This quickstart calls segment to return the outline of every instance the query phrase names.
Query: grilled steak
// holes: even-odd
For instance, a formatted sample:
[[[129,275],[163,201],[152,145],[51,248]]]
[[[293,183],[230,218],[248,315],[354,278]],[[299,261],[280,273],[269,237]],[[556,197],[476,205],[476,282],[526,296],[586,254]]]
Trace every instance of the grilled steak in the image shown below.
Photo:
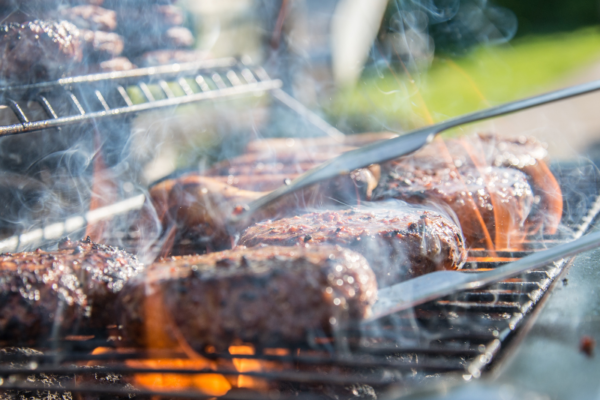
[[[124,340],[151,347],[172,347],[185,342],[198,350],[208,345],[224,350],[236,340],[261,344],[305,342],[310,333],[330,333],[341,323],[369,316],[371,305],[375,302],[377,289],[373,273],[362,256],[349,250],[333,246],[307,246],[303,247],[258,247],[251,249],[241,248],[207,255],[165,259],[154,264],[145,273],[127,284],[121,295],[121,319]]]
[[[0,340],[16,342],[46,339],[56,334],[74,333],[81,328],[101,328],[114,323],[114,304],[117,294],[122,288],[125,282],[141,270],[141,266],[134,257],[123,251],[107,246],[94,243],[89,240],[73,242],[67,239],[62,241],[56,251],[40,251],[0,255]]]
[[[0,26],[0,79],[7,81],[31,82],[40,80],[55,79],[63,75],[81,62],[83,58],[83,50],[79,36],[79,30],[72,24],[66,21],[58,22],[48,22],[36,20],[22,24],[13,23]]]
[[[376,274],[379,287],[384,287],[412,277],[439,270],[460,268],[465,260],[466,254],[460,229],[449,219],[436,212],[406,207],[400,208],[399,204],[389,203],[370,207],[361,207],[340,211],[325,211],[272,221],[265,221],[252,226],[242,233],[238,245],[251,247],[263,244],[284,246],[334,244],[347,247],[364,255]]]

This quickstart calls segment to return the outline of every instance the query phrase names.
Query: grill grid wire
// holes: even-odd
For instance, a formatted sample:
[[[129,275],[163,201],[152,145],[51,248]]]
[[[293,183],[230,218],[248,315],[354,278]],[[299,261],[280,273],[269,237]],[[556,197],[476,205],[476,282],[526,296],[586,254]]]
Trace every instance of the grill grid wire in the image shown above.
[[[338,335],[344,339],[318,337],[305,347],[288,349],[287,355],[273,355],[266,349],[257,349],[254,355],[214,353],[198,353],[209,360],[229,361],[246,359],[274,363],[280,367],[266,371],[239,372],[230,366],[215,369],[191,368],[142,368],[125,365],[127,360],[170,359],[188,358],[184,353],[135,351],[125,354],[114,351],[98,355],[90,355],[90,351],[98,347],[110,347],[111,343],[101,338],[85,340],[64,340],[51,344],[56,351],[43,355],[24,356],[8,355],[0,357],[0,377],[4,378],[0,390],[38,390],[62,392],[76,392],[128,396],[133,394],[169,397],[203,398],[212,397],[197,391],[155,391],[143,389],[138,391],[129,387],[108,387],[88,384],[78,385],[73,384],[40,388],[26,381],[25,377],[32,374],[53,374],[77,376],[101,372],[129,377],[133,374],[156,373],[195,374],[220,374],[231,377],[246,376],[267,381],[280,391],[268,394],[278,399],[295,398],[298,391],[312,398],[325,398],[324,388],[346,391],[356,386],[371,387],[380,394],[393,390],[407,390],[427,381],[446,379],[468,380],[479,377],[507,346],[552,284],[563,271],[569,260],[563,260],[486,288],[467,291],[395,315],[376,324],[349,329]],[[502,251],[498,254],[506,260],[522,257],[537,249],[580,236],[587,231],[600,211],[599,185],[590,190],[589,181],[599,181],[598,173],[573,183],[572,175],[581,173],[581,165],[553,169],[562,186],[566,201],[577,194],[579,223],[575,225],[573,215],[565,221],[572,223],[555,236],[530,241],[534,250]],[[476,274],[478,270],[498,267],[503,263],[478,261],[486,256],[486,251],[474,250],[464,268]],[[261,397],[261,391],[238,393],[234,391],[218,398],[228,399]],[[93,370],[84,370],[76,365],[82,362],[104,366]],[[7,366],[8,362],[17,362],[19,366]]]
[[[11,110],[18,123],[0,126],[0,137],[40,130],[134,115],[138,113],[167,108],[204,101],[244,96],[278,90],[283,85],[280,80],[270,78],[264,69],[230,58],[215,60],[136,69],[131,71],[104,73],[61,79],[51,82],[0,88],[0,106]],[[286,96],[278,92],[277,97]]]

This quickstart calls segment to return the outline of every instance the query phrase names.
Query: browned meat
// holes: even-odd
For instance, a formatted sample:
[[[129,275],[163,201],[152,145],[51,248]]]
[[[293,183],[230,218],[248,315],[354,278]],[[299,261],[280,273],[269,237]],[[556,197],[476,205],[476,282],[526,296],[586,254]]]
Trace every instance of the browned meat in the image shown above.
[[[0,26],[0,79],[13,82],[29,82],[42,80],[55,79],[60,77],[81,63],[83,56],[83,51],[79,37],[79,30],[72,24],[66,21],[58,22],[46,22],[38,20],[21,24],[13,23]]]
[[[163,181],[150,188],[150,198],[157,215],[148,215],[150,219],[157,218],[162,224],[164,229],[175,243],[180,243],[183,237],[196,243],[196,251],[207,251],[220,250],[231,247],[233,236],[248,225],[262,220],[294,215],[307,209],[341,204],[357,204],[357,197],[367,197],[376,185],[377,179],[369,169],[361,169],[352,172],[349,176],[343,176],[305,189],[286,197],[258,212],[244,225],[235,227],[227,226],[227,220],[233,215],[234,211],[244,209],[252,201],[269,192],[246,190],[229,184],[231,179],[235,182],[236,177],[210,177],[193,174]],[[249,176],[241,176],[243,185],[256,189],[263,185],[279,186],[284,183],[276,177],[264,175],[264,180]],[[277,180],[269,182],[269,177]]]
[[[469,245],[502,248],[517,246],[527,232],[535,232],[543,226],[547,233],[555,232],[562,214],[562,196],[555,179],[542,159],[546,155],[543,146],[533,139],[501,139],[488,134],[444,141],[438,140],[412,155],[382,164],[382,179],[373,196],[374,201],[393,197],[412,202],[430,200],[449,205],[457,214]]]
[[[87,241],[77,241],[63,240],[56,251],[40,251],[0,255],[0,341],[19,342],[27,343],[49,338],[54,335],[74,333],[83,328],[101,328],[115,323],[114,306],[117,294],[128,279],[140,272],[141,266],[134,257],[121,250]]]
[[[234,227],[227,226],[227,219],[231,217],[236,209],[243,208],[248,204],[266,193],[242,190],[218,181],[212,178],[196,175],[192,175],[164,181],[154,186],[150,191],[151,200],[156,212],[156,217],[161,221],[166,232],[173,232],[176,241],[185,236],[193,237],[198,246],[198,251],[212,251],[230,248],[236,231]],[[298,208],[296,198],[290,198],[265,209],[255,215],[250,223],[278,216],[282,212],[292,212]]]
[[[80,30],[80,34],[82,42],[85,59],[86,63],[94,63],[108,60],[118,56],[123,52],[124,44],[122,37],[116,33],[99,31],[84,30]]]
[[[124,340],[143,345],[148,348],[175,347],[184,343],[198,350],[208,346],[224,349],[236,341],[264,344],[305,342],[311,333],[331,333],[338,325],[367,317],[376,299],[377,288],[373,273],[362,256],[347,249],[325,246],[243,248],[200,256],[192,256],[165,259],[154,264],[144,274],[128,283],[121,296],[120,306]]]
[[[262,244],[290,246],[297,245],[320,245],[324,243],[344,246],[363,254],[375,272],[380,287],[388,286],[411,277],[428,273],[437,270],[460,268],[465,261],[466,253],[460,230],[451,220],[434,211],[428,211],[392,203],[378,205],[377,208],[361,207],[340,211],[324,211],[272,221],[261,222],[243,231],[238,245],[251,247]]]
[[[108,31],[114,31],[117,26],[117,15],[115,11],[92,5],[81,5],[79,6],[60,9],[56,14],[59,19],[65,20],[70,22],[82,29]]]
[[[524,225],[533,201],[533,195],[525,175],[517,170],[502,168],[462,169],[442,168],[435,170],[424,170],[415,166],[413,169],[404,168],[393,170],[385,174],[374,194],[373,199],[378,200],[393,198],[401,199],[413,203],[424,203],[431,201],[449,206],[456,215],[460,223],[467,245],[471,247],[480,247],[515,248],[521,243],[525,233]]]
[[[192,50],[155,50],[143,54],[135,60],[137,64],[143,67],[155,66],[176,63],[185,63],[201,61],[207,58],[208,54],[204,52]]]
[[[491,134],[480,134],[478,143],[482,154],[484,154],[489,165],[507,167],[519,169],[527,175],[533,191],[536,196],[533,209],[527,221],[528,231],[533,232],[541,230],[548,234],[556,234],[562,216],[563,206],[562,192],[558,183],[545,162],[547,155],[546,147],[536,139],[529,137],[502,138]]]

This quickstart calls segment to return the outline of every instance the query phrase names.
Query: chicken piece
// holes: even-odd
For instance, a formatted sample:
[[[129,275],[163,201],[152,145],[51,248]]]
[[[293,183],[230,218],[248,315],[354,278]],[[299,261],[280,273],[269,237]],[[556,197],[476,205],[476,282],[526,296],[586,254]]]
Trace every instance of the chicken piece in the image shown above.
[[[287,246],[300,245],[320,246],[325,243],[347,247],[363,255],[368,261],[376,275],[379,287],[385,287],[409,278],[438,270],[455,269],[460,268],[466,259],[466,253],[460,229],[448,218],[434,211],[429,211],[395,203],[379,204],[375,207],[357,207],[349,210],[337,211],[324,211],[271,221],[264,221],[250,227],[243,232],[238,243],[241,246],[254,247],[262,244]]]
[[[33,343],[59,335],[76,333],[81,329],[100,329],[115,323],[114,308],[116,297],[126,281],[141,271],[142,266],[134,256],[115,248],[94,243],[89,240],[73,242],[67,239],[59,244],[58,251],[38,251],[0,255],[0,341],[7,341],[13,343]]]
[[[198,350],[210,345],[225,350],[235,341],[274,345],[279,343],[292,344],[307,342],[311,335],[330,334],[340,325],[367,317],[376,299],[377,287],[373,273],[362,255],[340,247],[323,245],[306,247],[258,247],[250,249],[243,248],[204,255],[167,258],[152,265],[143,275],[128,283],[120,298],[121,322],[124,341],[142,345],[146,348],[189,346]]]

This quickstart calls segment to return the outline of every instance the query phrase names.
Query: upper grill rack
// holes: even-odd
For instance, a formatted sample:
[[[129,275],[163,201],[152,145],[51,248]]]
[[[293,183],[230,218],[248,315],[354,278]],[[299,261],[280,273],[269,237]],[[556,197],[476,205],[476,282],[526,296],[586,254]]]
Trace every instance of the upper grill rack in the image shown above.
[[[9,123],[0,127],[0,136],[16,134],[52,128],[56,128],[99,120],[133,115],[140,112],[163,109],[196,102],[226,98],[270,91],[281,88],[282,84],[280,80],[270,78],[263,68],[249,65],[232,58],[226,58],[190,63],[186,63],[136,69],[129,71],[104,73],[60,79],[56,81],[0,88],[0,107],[13,112],[15,118],[8,118]]]
[[[120,377],[121,383],[136,374],[161,373],[174,373],[186,375],[220,374],[228,378],[247,377],[266,382],[272,398],[331,398],[332,394],[339,398],[374,397],[381,394],[397,396],[424,382],[434,382],[437,378],[464,380],[478,378],[498,357],[532,313],[548,291],[565,270],[570,260],[563,260],[485,288],[467,291],[396,314],[380,322],[342,332],[334,338],[317,337],[307,346],[299,348],[273,349],[256,349],[256,354],[201,353],[204,358],[218,362],[218,368],[193,367],[178,368],[170,367],[153,368],[143,364],[132,365],[130,361],[163,358],[189,358],[187,354],[135,350],[127,353],[114,350],[91,356],[92,348],[111,346],[111,342],[101,338],[69,338],[53,344],[54,350],[44,355],[3,355],[0,360],[0,378],[4,378],[0,390],[44,390],[62,392],[91,392],[109,395],[155,395],[169,397],[206,398],[207,394],[196,391],[172,391],[135,390],[121,384],[106,386],[84,379],[85,384],[76,384],[75,378],[101,373]],[[524,250],[498,252],[503,262],[581,235],[590,228],[600,210],[600,176],[593,165],[559,165],[552,168],[562,187],[565,200],[565,229],[557,236],[536,239]],[[487,252],[471,251],[465,270],[474,272],[497,267],[503,263],[486,260]],[[41,385],[19,378],[33,374],[51,374],[70,377],[58,385]],[[264,398],[264,392],[234,390],[218,398]],[[236,360],[269,363],[269,368],[262,367],[243,370],[234,368]],[[79,365],[95,364],[105,366],[86,371]],[[5,363],[19,361],[10,367]]]

